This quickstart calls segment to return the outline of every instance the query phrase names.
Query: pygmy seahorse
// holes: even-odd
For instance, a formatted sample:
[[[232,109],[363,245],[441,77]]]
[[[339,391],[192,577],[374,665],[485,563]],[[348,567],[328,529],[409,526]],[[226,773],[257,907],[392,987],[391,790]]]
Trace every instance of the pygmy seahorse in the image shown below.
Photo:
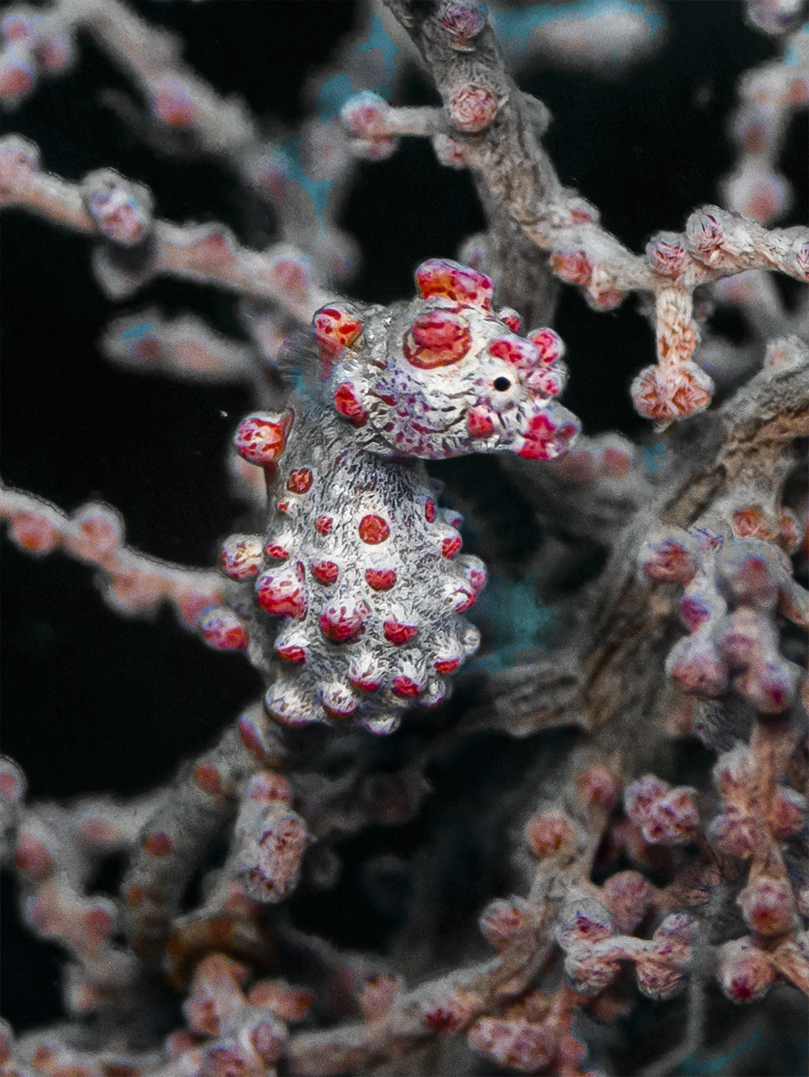
[[[282,724],[357,723],[376,733],[392,732],[410,704],[436,705],[448,696],[447,679],[479,646],[479,631],[461,615],[474,604],[487,576],[479,558],[461,555],[460,516],[437,505],[436,490],[422,462],[476,452],[509,452],[544,461],[565,453],[580,428],[574,415],[554,401],[566,381],[562,341],[552,329],[542,328],[521,337],[519,316],[511,309],[492,311],[494,285],[486,275],[454,262],[431,259],[416,270],[417,299],[384,307],[325,306],[316,313],[312,326],[320,361],[319,382],[283,412],[254,413],[239,425],[235,446],[245,459],[265,469],[270,494],[265,535],[232,535],[220,555],[224,571],[243,591],[235,603],[249,656],[268,678],[267,709]]]

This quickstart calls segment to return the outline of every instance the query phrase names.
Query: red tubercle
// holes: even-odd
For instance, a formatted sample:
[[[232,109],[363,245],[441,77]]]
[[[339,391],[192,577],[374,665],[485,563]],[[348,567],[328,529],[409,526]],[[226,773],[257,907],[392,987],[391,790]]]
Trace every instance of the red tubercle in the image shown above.
[[[531,819],[528,824],[525,831],[528,844],[534,856],[539,860],[543,860],[557,852],[564,846],[569,846],[575,840],[575,834],[568,820],[564,815],[547,813],[543,812]]]
[[[404,336],[402,348],[405,359],[412,365],[420,369],[433,369],[453,364],[461,360],[468,353],[471,343],[471,332],[466,322],[455,313],[442,309],[435,309],[416,317],[410,331]]]
[[[290,512],[291,504],[290,500],[286,498],[281,498],[276,503],[276,507],[279,512],[286,515]]]
[[[423,263],[417,270],[415,276],[417,288],[422,298],[438,297],[446,298],[463,305],[477,306],[485,310],[490,310],[495,287],[490,278],[473,269],[448,260],[432,259]]]
[[[88,506],[74,519],[78,525],[81,537],[78,543],[71,544],[72,551],[80,557],[85,547],[97,557],[104,558],[111,556],[120,546],[123,535],[120,521],[115,514],[101,506]]]
[[[371,693],[379,690],[382,686],[382,680],[360,680],[359,678],[349,677],[350,682],[355,689],[368,693]]]
[[[354,702],[348,703],[344,707],[336,707],[327,703],[321,699],[321,705],[329,718],[338,721],[352,716],[358,708],[358,704]]]
[[[732,530],[736,537],[748,537],[764,539],[769,541],[773,539],[772,530],[760,505],[748,505],[732,510],[730,521]]]
[[[370,568],[365,570],[365,578],[367,583],[373,590],[382,592],[390,590],[395,585],[397,578],[397,572],[393,569],[378,569]]]
[[[349,670],[349,681],[354,688],[366,693],[371,693],[377,691],[382,687],[383,681],[381,672],[372,661],[367,660],[354,662]]]
[[[590,482],[599,477],[600,473],[597,456],[589,450],[572,450],[558,460],[554,461],[556,473],[566,480],[576,482]]]
[[[287,442],[294,416],[291,408],[282,413],[266,413],[250,416],[243,420],[238,429],[234,441],[235,446],[240,455],[250,463],[261,466],[274,465],[282,453]]]
[[[453,612],[458,616],[473,606],[477,600],[477,592],[470,587],[461,587],[456,588],[452,594],[450,600]]]
[[[3,43],[7,45],[18,44],[33,47],[36,42],[37,34],[30,14],[23,14],[19,12],[10,11],[3,17],[0,32]]]
[[[512,308],[505,307],[501,309],[496,315],[499,321],[503,322],[515,334],[520,335],[522,328],[522,319],[518,312]]]
[[[455,535],[443,539],[441,545],[441,556],[450,560],[452,560],[460,550],[462,545],[462,540],[460,535]]]
[[[358,702],[349,688],[339,685],[322,687],[319,694],[321,704],[329,717],[338,721],[352,716],[358,710]]]
[[[594,287],[588,287],[586,294],[589,305],[599,310],[612,310],[618,307],[623,301],[627,293],[607,285],[601,285]]]
[[[606,811],[612,810],[622,795],[623,780],[619,774],[600,765],[596,765],[573,776],[581,797],[587,804],[597,806]]]
[[[435,522],[437,515],[437,508],[435,500],[432,498],[427,498],[424,505],[424,514],[425,520],[429,523]]]
[[[370,609],[364,601],[354,601],[350,600],[333,600],[322,612],[319,619],[320,628],[323,634],[334,643],[346,643],[355,641],[363,634],[370,614]]]
[[[327,560],[318,560],[312,562],[310,566],[312,574],[317,581],[324,585],[331,585],[338,579],[340,572],[339,566],[335,562]]]
[[[552,329],[548,327],[542,327],[529,334],[528,339],[533,343],[539,354],[540,361],[544,365],[551,365],[561,358],[565,351],[565,346],[560,336]]]
[[[357,428],[364,426],[368,420],[368,414],[363,405],[356,387],[350,382],[343,382],[334,390],[333,399],[336,410],[350,421]]]
[[[311,487],[313,482],[313,478],[311,470],[307,468],[303,468],[291,471],[287,481],[287,489],[291,492],[300,494],[308,492]]]
[[[645,546],[642,555],[642,567],[647,578],[657,582],[669,584],[674,583],[687,584],[695,577],[698,567],[695,558],[684,543],[672,538],[667,538],[655,543],[650,543]]]
[[[531,419],[528,430],[524,435],[524,444],[517,454],[528,459],[553,460],[566,452],[579,430],[578,423],[572,419],[558,418],[556,412],[551,412],[551,404],[545,410]]]
[[[275,616],[285,616],[295,620],[303,619],[307,611],[307,598],[306,589],[296,577],[284,570],[280,572],[272,570],[259,575],[256,586],[256,594],[259,605],[267,612]]]
[[[418,626],[414,624],[403,623],[395,618],[390,618],[384,622],[383,631],[386,639],[395,646],[401,646],[410,642],[417,634],[418,630]]]
[[[320,350],[321,362],[321,380],[328,380],[344,349],[352,346],[363,332],[364,324],[361,320],[346,309],[335,306],[326,306],[317,311],[313,319],[313,334]]]
[[[749,935],[722,944],[716,951],[718,976],[722,989],[728,998],[735,1002],[752,1002],[762,997],[769,989],[776,977],[776,972],[764,947],[757,945],[755,940]]]
[[[146,335],[128,342],[130,354],[135,361],[144,365],[155,365],[165,360],[166,356],[164,353],[162,341],[153,333],[147,333]]]
[[[232,234],[226,230],[220,230],[222,226],[212,226],[212,230],[200,236],[191,246],[196,266],[201,270],[222,273],[233,267],[237,260],[233,242]]]
[[[0,760],[0,799],[9,804],[16,802],[22,797],[24,790],[24,783],[14,764],[9,760]]]
[[[267,557],[276,560],[284,561],[288,560],[290,553],[288,549],[278,542],[274,540],[269,540],[264,547],[264,551]]]
[[[276,642],[274,649],[274,653],[284,661],[297,665],[302,665],[306,664],[308,657],[307,649],[302,646],[290,644],[284,644],[280,642]]]
[[[333,520],[331,517],[323,515],[318,517],[315,521],[315,529],[322,535],[328,535],[332,533],[333,529]]]
[[[561,369],[540,369],[531,371],[525,379],[525,385],[529,392],[542,400],[549,400],[559,395],[564,387],[567,373]]]
[[[424,687],[411,678],[404,674],[398,674],[394,679],[391,685],[391,692],[398,697],[408,699],[413,699],[419,696]]]
[[[791,81],[787,90],[786,99],[790,107],[797,108],[809,102],[809,79],[804,75],[796,75]]]
[[[484,439],[490,437],[495,431],[494,417],[495,413],[492,409],[484,405],[478,405],[469,409],[466,416],[467,431],[472,439]]]
[[[390,531],[389,526],[385,519],[377,514],[366,514],[360,521],[358,527],[359,535],[362,541],[370,545],[376,545],[384,541],[389,537]]]
[[[434,670],[441,675],[448,675],[456,672],[463,662],[463,656],[456,656],[456,657],[436,659],[433,664]]]
[[[494,357],[509,363],[523,371],[532,371],[540,361],[539,351],[532,341],[515,336],[495,338],[489,345],[489,353]]]
[[[482,562],[473,562],[464,566],[464,573],[467,583],[478,593],[484,589],[487,579],[487,574],[485,566]]]

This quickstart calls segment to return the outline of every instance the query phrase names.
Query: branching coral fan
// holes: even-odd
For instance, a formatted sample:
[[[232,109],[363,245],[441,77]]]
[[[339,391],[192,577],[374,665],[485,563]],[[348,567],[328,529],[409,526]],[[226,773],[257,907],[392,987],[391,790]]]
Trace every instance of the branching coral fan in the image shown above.
[[[0,197],[3,212],[4,736],[0,781],[4,954],[0,1071],[53,1076],[291,1074],[786,1074],[804,1070],[809,982],[807,783],[809,323],[805,111],[809,98],[809,27],[801,0],[476,5],[473,0],[277,3],[54,0],[2,11]]]

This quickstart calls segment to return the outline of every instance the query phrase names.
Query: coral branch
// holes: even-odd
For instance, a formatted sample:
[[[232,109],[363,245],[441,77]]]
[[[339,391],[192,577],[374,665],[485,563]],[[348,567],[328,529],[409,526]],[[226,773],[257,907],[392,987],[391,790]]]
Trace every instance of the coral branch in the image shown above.
[[[248,250],[238,243],[227,228],[219,224],[178,226],[167,221],[152,220],[150,192],[112,172],[93,173],[75,185],[40,169],[38,148],[17,136],[7,136],[0,145],[0,206],[23,208],[63,227],[108,240],[113,245],[96,251],[96,269],[102,289],[118,299],[131,294],[154,278],[163,275],[218,285],[226,290],[257,298],[272,300],[304,322],[329,298],[311,284],[301,253],[284,245],[262,252]],[[115,246],[131,250],[134,257],[123,260],[115,254]]]
[[[164,601],[170,601],[185,628],[196,630],[205,611],[221,606],[225,599],[222,579],[214,573],[179,567],[133,552],[123,544],[123,527],[119,515],[107,506],[93,503],[83,506],[68,516],[44,499],[6,487],[0,487],[0,517],[8,521],[10,538],[23,550],[37,556],[43,556],[60,549],[79,560],[101,568],[101,584],[105,599],[112,608],[125,615],[149,615]]]

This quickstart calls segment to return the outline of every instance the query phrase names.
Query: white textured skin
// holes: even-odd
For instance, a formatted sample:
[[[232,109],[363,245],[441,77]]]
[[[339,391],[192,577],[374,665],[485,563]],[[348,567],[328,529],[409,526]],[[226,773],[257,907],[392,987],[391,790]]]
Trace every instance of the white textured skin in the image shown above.
[[[562,455],[578,427],[574,416],[551,401],[565,380],[564,365],[556,361],[540,361],[540,353],[492,312],[488,299],[434,295],[406,303],[353,311],[337,307],[322,309],[363,323],[362,333],[336,356],[326,351],[321,380],[311,379],[308,403],[294,405],[295,417],[270,488],[269,514],[264,538],[252,537],[253,548],[279,546],[289,555],[283,560],[264,554],[260,576],[241,585],[243,601],[236,606],[247,620],[250,658],[271,681],[266,700],[269,712],[283,724],[358,723],[379,734],[393,731],[411,704],[436,705],[448,696],[445,677],[478,649],[480,632],[460,615],[472,604],[485,579],[485,568],[478,558],[456,556],[460,543],[455,514],[435,507],[436,492],[419,458],[435,459],[475,452],[522,451],[536,439],[536,422],[566,429],[561,439],[542,442],[543,459]],[[415,319],[446,311],[467,336],[462,353],[428,369],[407,359],[406,353]],[[294,609],[270,612],[254,597],[268,577],[294,595]],[[337,641],[323,618],[348,621],[359,610],[360,633]],[[508,347],[527,349],[528,361],[510,362],[491,354],[490,346],[505,339]],[[379,541],[369,541],[360,524],[369,516],[383,519],[390,532]],[[395,583],[387,590],[374,589],[366,576],[367,570],[395,571]],[[472,409],[489,417],[486,437],[471,433],[468,423]],[[337,388],[350,392],[352,421],[334,409]],[[323,579],[322,562],[338,572],[337,579]],[[294,478],[307,471],[307,489]],[[324,516],[330,520],[330,530],[317,526]]]
[[[490,311],[435,297],[361,313],[366,326],[356,348],[348,349],[329,383],[332,388],[345,381],[352,381],[369,416],[368,423],[354,432],[358,443],[372,452],[438,459],[478,452],[519,451],[531,418],[542,412],[571,415],[548,397],[529,390],[513,365],[487,353],[487,346],[494,338],[516,338],[515,334]],[[418,369],[407,362],[402,353],[401,340],[417,315],[437,309],[447,309],[461,316],[471,331],[471,347],[459,362],[433,369]],[[466,427],[466,415],[472,406],[487,405],[496,415],[496,429],[489,438],[471,438]],[[494,389],[494,381],[504,376],[511,385],[505,392]],[[564,364],[558,361],[554,366],[563,383],[567,376]],[[397,403],[389,407],[381,398],[389,394],[396,397]],[[431,432],[415,429],[414,422]]]
[[[298,414],[273,485],[266,538],[278,541],[290,551],[289,561],[303,563],[308,610],[303,620],[270,616],[255,603],[250,626],[251,658],[276,676],[267,696],[269,712],[286,724],[336,720],[323,709],[322,698],[353,700],[358,708],[348,721],[358,721],[376,732],[392,732],[408,705],[438,703],[448,695],[445,680],[432,668],[436,659],[465,658],[478,649],[479,631],[453,612],[453,604],[471,593],[464,572],[469,565],[483,571],[482,562],[472,557],[448,559],[441,553],[442,541],[460,537],[440,509],[433,524],[425,519],[425,507],[436,496],[420,461],[387,461],[356,447],[353,427],[335,416],[318,423]],[[370,610],[362,636],[354,642],[331,642],[320,629],[319,616],[331,602],[350,603],[359,598]],[[362,542],[357,525],[367,514],[381,515],[390,525],[390,537],[375,545]],[[393,618],[419,627],[413,640],[395,646],[384,637],[384,622]],[[383,687],[373,692],[357,691],[348,680],[350,668],[375,669]],[[384,592],[374,591],[364,577],[366,568],[394,569],[397,575],[395,586]],[[307,648],[306,665],[293,664],[273,657],[272,645],[286,642]],[[399,698],[389,688],[400,673],[425,686],[419,697]],[[312,575],[311,564],[323,559],[338,565],[340,575],[334,584],[324,585]],[[306,467],[312,472],[312,486],[300,495],[287,490],[289,473]],[[318,532],[314,522],[324,515],[334,521],[331,534]],[[285,514],[277,509],[278,500],[289,506]]]

